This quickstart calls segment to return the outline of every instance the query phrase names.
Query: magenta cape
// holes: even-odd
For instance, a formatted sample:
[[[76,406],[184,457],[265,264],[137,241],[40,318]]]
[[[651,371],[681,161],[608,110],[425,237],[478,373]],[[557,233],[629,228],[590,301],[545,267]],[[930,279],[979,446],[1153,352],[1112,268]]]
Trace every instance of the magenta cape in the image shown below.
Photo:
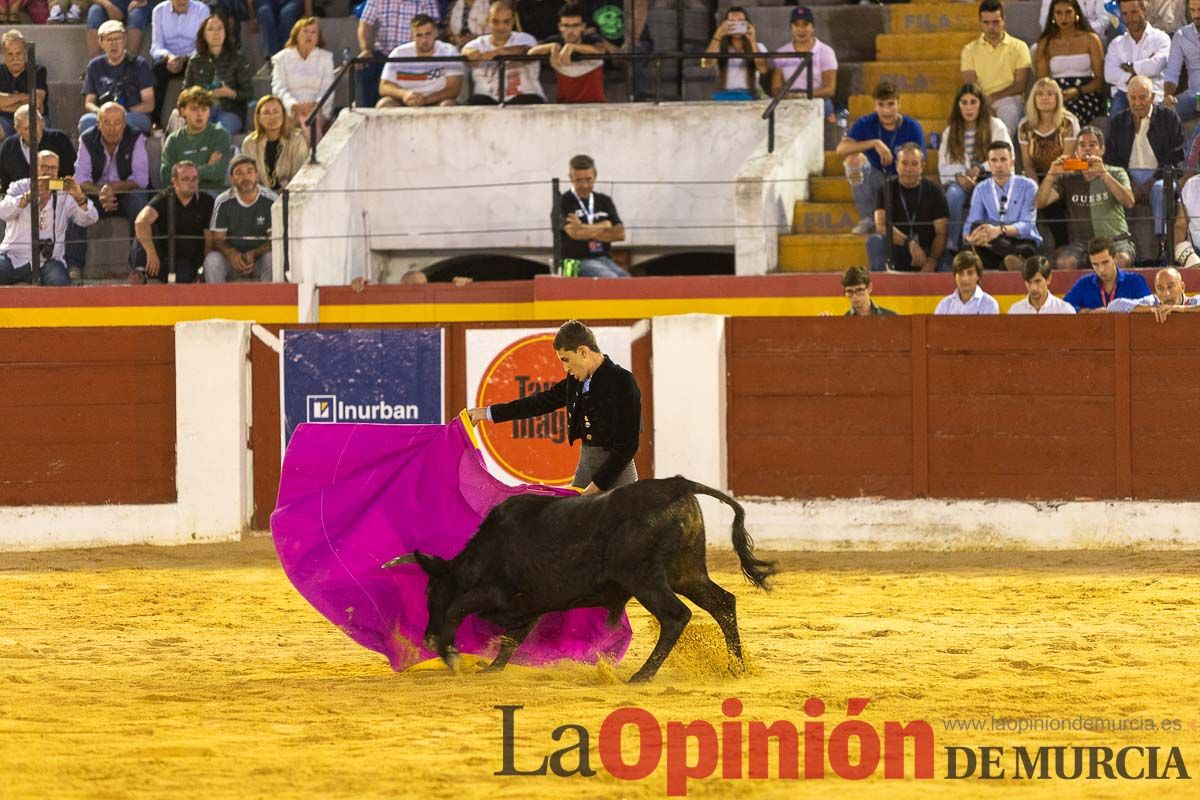
[[[525,492],[572,494],[570,490],[530,485],[510,487],[491,477],[461,420],[445,425],[303,424],[294,433],[283,461],[277,506],[270,519],[274,542],[283,569],[298,591],[322,614],[363,647],[385,654],[396,671],[437,655],[422,646],[427,617],[425,573],[415,564],[384,570],[382,563],[415,550],[451,559],[463,549],[491,508],[510,497]],[[627,617],[615,629],[606,628],[604,609],[591,608],[545,615],[513,657],[514,663],[543,664],[562,659],[593,661],[601,655],[618,662],[632,638]],[[462,652],[491,657],[501,629],[471,615],[458,630],[457,645]]]

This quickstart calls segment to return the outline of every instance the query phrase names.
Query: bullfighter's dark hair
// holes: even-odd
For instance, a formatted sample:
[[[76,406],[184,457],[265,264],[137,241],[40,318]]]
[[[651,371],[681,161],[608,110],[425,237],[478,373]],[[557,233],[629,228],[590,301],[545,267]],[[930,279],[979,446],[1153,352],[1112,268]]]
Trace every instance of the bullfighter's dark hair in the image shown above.
[[[582,346],[586,346],[594,352],[601,353],[594,334],[588,326],[577,320],[569,320],[560,327],[553,341],[553,346],[556,351],[574,351]]]

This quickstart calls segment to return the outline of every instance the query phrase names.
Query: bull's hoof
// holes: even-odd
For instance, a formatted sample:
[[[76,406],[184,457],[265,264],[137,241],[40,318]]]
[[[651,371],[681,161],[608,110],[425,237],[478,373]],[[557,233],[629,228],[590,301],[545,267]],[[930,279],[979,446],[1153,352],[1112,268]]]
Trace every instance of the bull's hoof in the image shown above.
[[[653,679],[655,673],[647,672],[640,670],[629,679],[628,683],[646,683]]]
[[[450,647],[442,658],[452,675],[461,675],[461,660],[457,649]]]
[[[481,668],[480,672],[487,673],[493,673],[502,671],[506,666],[502,664],[498,664],[494,661]]]

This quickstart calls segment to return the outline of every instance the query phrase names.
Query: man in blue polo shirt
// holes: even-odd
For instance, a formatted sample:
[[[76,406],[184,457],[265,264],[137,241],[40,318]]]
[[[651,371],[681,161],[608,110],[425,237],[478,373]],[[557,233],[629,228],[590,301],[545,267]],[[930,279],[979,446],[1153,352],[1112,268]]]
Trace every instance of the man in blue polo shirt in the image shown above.
[[[1094,274],[1080,277],[1063,299],[1075,307],[1078,313],[1102,311],[1116,298],[1137,300],[1152,293],[1143,277],[1139,274],[1118,269],[1115,259],[1113,239],[1106,237],[1096,237],[1088,243],[1089,260]]]
[[[919,122],[900,113],[900,96],[895,86],[888,82],[882,82],[873,89],[875,112],[859,118],[850,128],[845,137],[837,146],[836,154],[843,159],[845,173],[850,184],[859,218],[853,232],[859,234],[868,234],[874,232],[874,219],[875,201],[887,175],[896,175],[895,156],[902,144],[915,142],[924,154],[924,133]]]

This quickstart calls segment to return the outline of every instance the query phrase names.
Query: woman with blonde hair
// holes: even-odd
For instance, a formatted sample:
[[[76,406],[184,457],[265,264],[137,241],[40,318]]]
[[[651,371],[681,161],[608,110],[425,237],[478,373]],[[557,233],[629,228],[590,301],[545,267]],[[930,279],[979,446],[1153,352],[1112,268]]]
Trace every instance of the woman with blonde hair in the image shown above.
[[[976,84],[965,84],[956,93],[938,151],[938,170],[950,213],[947,252],[953,252],[959,249],[964,216],[976,184],[987,167],[987,151],[993,141],[1012,142],[1005,122],[992,113],[984,92]]]
[[[308,159],[310,150],[305,137],[295,126],[285,110],[282,101],[274,95],[266,95],[258,100],[254,113],[254,129],[245,139],[242,145],[242,152],[255,160],[260,184],[274,191],[283,190]]]
[[[317,102],[334,82],[333,54],[325,48],[317,17],[305,17],[295,23],[283,49],[272,57],[272,94],[280,99],[285,109],[307,139],[311,135],[307,122],[309,117],[317,108]],[[317,122],[317,139],[322,135],[333,116],[332,98],[319,111]]]
[[[1059,156],[1073,156],[1080,126],[1076,117],[1065,108],[1062,90],[1053,78],[1046,77],[1036,81],[1026,101],[1026,115],[1018,125],[1018,139],[1021,149],[1023,174],[1039,183],[1045,176],[1050,167]],[[1039,210],[1039,214],[1046,222],[1058,246],[1068,244],[1065,205],[1060,200]]]

